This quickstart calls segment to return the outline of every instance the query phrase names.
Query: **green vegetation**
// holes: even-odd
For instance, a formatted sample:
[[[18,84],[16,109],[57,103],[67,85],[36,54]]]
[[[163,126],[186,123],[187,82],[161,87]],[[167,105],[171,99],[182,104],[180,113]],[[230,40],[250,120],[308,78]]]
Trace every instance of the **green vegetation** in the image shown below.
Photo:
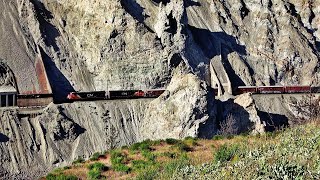
[[[129,173],[131,170],[131,168],[126,165],[125,164],[127,160],[128,162],[127,155],[124,154],[119,151],[112,151],[111,154],[111,161],[113,169],[116,171],[124,172]]]
[[[97,152],[95,153],[90,157],[90,161],[96,161],[101,157],[103,157],[105,153],[101,153]]]
[[[174,179],[178,177],[183,177],[186,179],[282,179],[285,177],[288,179],[320,179],[320,130],[319,125],[310,124],[274,133],[268,133],[258,136],[236,137],[237,143],[223,145],[218,148],[213,150],[214,156],[214,161],[210,163],[201,165],[189,165],[184,168],[179,169],[172,177]]]
[[[166,143],[170,145],[173,145],[179,142],[180,141],[175,139],[169,138],[165,140]]]
[[[103,177],[101,174],[103,171],[107,170],[107,168],[104,164],[97,162],[96,163],[88,165],[89,172],[88,173],[88,179],[93,179],[91,180],[100,179]]]
[[[80,164],[86,161],[81,157],[79,157],[71,163],[74,165],[76,164]]]
[[[230,139],[226,136],[215,136],[214,140],[206,140],[189,137],[182,140],[170,139],[155,141],[146,140],[128,147],[116,149],[108,152],[104,159],[99,159],[94,163],[91,161],[84,162],[82,158],[78,158],[73,164],[75,165],[56,169],[46,176],[46,179],[71,180],[79,178],[82,179],[127,179],[147,180],[156,179],[265,179],[282,179],[285,177],[288,179],[320,179],[320,124],[313,123],[275,132],[256,135],[241,134]],[[97,153],[91,157],[99,157]],[[111,168],[106,167],[106,163]],[[69,174],[76,175],[71,177]]]
[[[75,180],[79,179],[75,176],[70,175],[66,175],[62,174],[56,175],[49,173],[46,177],[47,180]]]
[[[239,149],[240,148],[236,145],[233,145],[229,146],[225,144],[220,147],[219,148],[214,154],[216,155],[214,155],[214,159],[217,163],[218,161],[223,162],[229,161],[234,157],[235,157],[237,152]]]

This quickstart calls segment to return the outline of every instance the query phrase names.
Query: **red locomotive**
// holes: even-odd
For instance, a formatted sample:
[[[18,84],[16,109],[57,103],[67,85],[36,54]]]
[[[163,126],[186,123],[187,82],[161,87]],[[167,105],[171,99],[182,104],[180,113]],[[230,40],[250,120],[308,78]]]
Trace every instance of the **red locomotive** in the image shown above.
[[[83,92],[72,92],[68,94],[67,99],[70,100],[74,101],[87,100],[95,100],[114,99],[124,99],[143,98],[155,98],[160,96],[165,90],[148,90],[144,91],[140,90],[119,90],[117,91],[103,91]]]

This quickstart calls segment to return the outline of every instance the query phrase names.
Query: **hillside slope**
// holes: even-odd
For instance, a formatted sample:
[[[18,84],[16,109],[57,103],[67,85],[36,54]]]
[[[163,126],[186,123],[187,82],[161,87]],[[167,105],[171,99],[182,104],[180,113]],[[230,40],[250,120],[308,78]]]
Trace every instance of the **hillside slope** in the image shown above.
[[[159,141],[146,141],[104,153],[98,153],[91,157],[91,160],[85,161],[74,161],[73,165],[67,166],[62,168],[56,169],[46,176],[46,179],[57,177],[69,177],[85,179],[96,178],[120,179],[198,179],[279,179],[287,178],[289,179],[316,179],[320,178],[320,133],[319,124],[310,124],[278,132],[258,136],[237,136],[227,139],[216,136],[214,140],[203,140],[188,138],[181,140],[168,139]]]
[[[221,94],[230,92],[233,87],[240,85],[319,85],[320,2],[313,0],[182,0],[116,0],[108,1],[86,0],[4,0],[0,2],[0,57],[4,63],[2,72],[3,78],[15,76],[18,88],[25,89],[37,89],[34,61],[36,57],[41,56],[45,64],[56,102],[63,102],[70,91],[81,91],[131,89],[148,89],[167,88],[166,93],[156,100],[98,102],[51,105],[35,117],[27,116],[15,109],[1,110],[0,119],[0,178],[30,178],[44,174],[54,167],[64,165],[80,156],[89,157],[93,152],[129,144],[149,138],[158,139],[171,137],[182,138],[189,136],[209,137],[217,132],[218,118],[217,111],[220,107],[221,120],[226,118],[229,110],[237,111],[242,124],[255,124],[244,129],[264,131],[263,123],[253,100],[249,97],[242,102],[235,103],[231,100],[221,103],[215,100],[211,87],[218,87]],[[277,104],[283,103],[280,97]],[[107,110],[110,116],[106,121]],[[269,106],[264,109],[275,109]],[[260,103],[264,105],[263,98]]]

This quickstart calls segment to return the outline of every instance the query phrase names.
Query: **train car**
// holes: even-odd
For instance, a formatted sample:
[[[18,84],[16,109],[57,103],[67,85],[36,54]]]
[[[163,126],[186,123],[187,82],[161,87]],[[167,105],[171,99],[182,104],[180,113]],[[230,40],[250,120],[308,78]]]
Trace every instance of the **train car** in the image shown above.
[[[163,93],[164,93],[165,90],[161,89],[157,90],[147,90],[143,92],[145,93],[144,96],[147,97],[154,98],[158,97]]]
[[[259,86],[258,89],[258,93],[265,94],[271,94],[284,93],[285,91],[285,87],[283,86]]]
[[[316,87],[312,86],[311,89],[311,93],[320,93],[320,87]]]
[[[141,90],[139,90],[134,93],[134,97],[142,97],[140,98],[145,97],[145,92]]]
[[[258,93],[258,88],[255,86],[240,86],[235,90],[235,94],[237,95],[247,93],[251,93],[255,94]]]
[[[309,86],[285,86],[285,93],[311,93],[311,87]]]
[[[141,95],[138,93],[141,93],[141,90],[119,90],[117,91],[108,91],[109,95],[109,98],[112,99],[124,99],[135,98],[142,97],[137,95]]]
[[[17,106],[20,107],[31,107],[46,106],[52,102],[53,102],[53,94],[18,94],[17,97]]]
[[[102,100],[107,98],[106,93],[105,91],[94,91],[92,92],[72,92],[68,94],[67,99],[70,100],[74,101],[77,100]]]

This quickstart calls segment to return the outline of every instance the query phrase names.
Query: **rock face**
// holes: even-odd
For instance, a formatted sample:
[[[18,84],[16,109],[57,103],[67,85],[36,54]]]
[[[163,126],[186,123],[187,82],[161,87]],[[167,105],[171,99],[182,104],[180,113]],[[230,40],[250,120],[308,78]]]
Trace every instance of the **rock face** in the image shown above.
[[[119,101],[88,103],[77,103],[61,105],[57,105],[51,104],[35,118],[31,114],[40,112],[32,112],[26,113],[21,110],[1,110],[0,115],[0,174],[0,178],[7,179],[15,178],[22,179],[33,179],[45,174],[54,167],[70,164],[73,160],[78,158],[78,156],[88,158],[95,152],[101,152],[113,148],[129,144],[142,140],[138,135],[144,112],[150,100],[129,100],[125,101]]]
[[[250,132],[253,134],[265,133],[266,129],[266,123],[265,119],[261,119],[260,116],[259,111],[256,105],[255,101],[250,93],[246,93],[235,97],[224,100],[217,100],[218,102],[217,107],[218,105],[218,111],[217,115],[219,120],[219,124],[220,128],[218,133],[225,135],[231,134],[236,134]]]
[[[204,82],[200,82],[196,76],[191,74],[183,75],[180,74],[173,77],[172,81],[165,92],[157,99],[150,103],[140,130],[142,136],[146,139],[158,139],[175,138],[180,139],[188,136],[195,137],[210,137],[216,131],[215,122],[214,99],[213,95],[208,95],[206,84]],[[200,128],[204,126],[206,130]]]
[[[27,179],[46,172],[54,166],[62,165],[71,161],[79,155],[87,157],[94,152],[132,143],[147,138],[157,138],[194,136],[207,137],[212,135],[216,129],[215,114],[216,102],[212,97],[211,87],[218,87],[220,94],[231,92],[232,86],[247,85],[286,85],[290,84],[311,85],[319,85],[320,13],[320,1],[304,0],[181,0],[116,0],[108,1],[86,0],[3,0],[0,4],[0,56],[12,71],[19,89],[39,88],[33,81],[36,77],[34,62],[36,57],[41,56],[44,62],[56,101],[63,101],[69,91],[83,91],[117,89],[144,89],[167,88],[166,93],[152,103],[148,100],[99,102],[52,105],[34,119],[16,110],[0,110],[0,177]],[[263,102],[256,107],[251,98],[246,95],[222,107],[227,112],[241,113],[240,130],[247,130],[250,123],[255,124],[249,127],[256,132],[263,131],[263,119],[259,118],[264,109],[272,109],[272,103],[267,100],[270,107],[263,107]],[[175,73],[178,68],[184,69],[182,73]],[[1,83],[6,81],[6,76],[2,76]]]
[[[258,114],[258,110],[255,104],[254,100],[249,93],[248,93],[241,95],[234,100],[234,103],[242,107],[243,107],[244,111],[248,113],[249,117],[249,118],[240,116],[240,120],[241,119],[245,121],[248,119],[249,119],[251,124],[253,124],[251,128],[249,124],[242,124],[239,126],[243,128],[247,127],[249,131],[253,131],[251,132],[255,134],[266,132],[265,131],[266,122],[262,121],[259,116]],[[245,132],[247,130],[243,129],[242,130],[241,132]]]

